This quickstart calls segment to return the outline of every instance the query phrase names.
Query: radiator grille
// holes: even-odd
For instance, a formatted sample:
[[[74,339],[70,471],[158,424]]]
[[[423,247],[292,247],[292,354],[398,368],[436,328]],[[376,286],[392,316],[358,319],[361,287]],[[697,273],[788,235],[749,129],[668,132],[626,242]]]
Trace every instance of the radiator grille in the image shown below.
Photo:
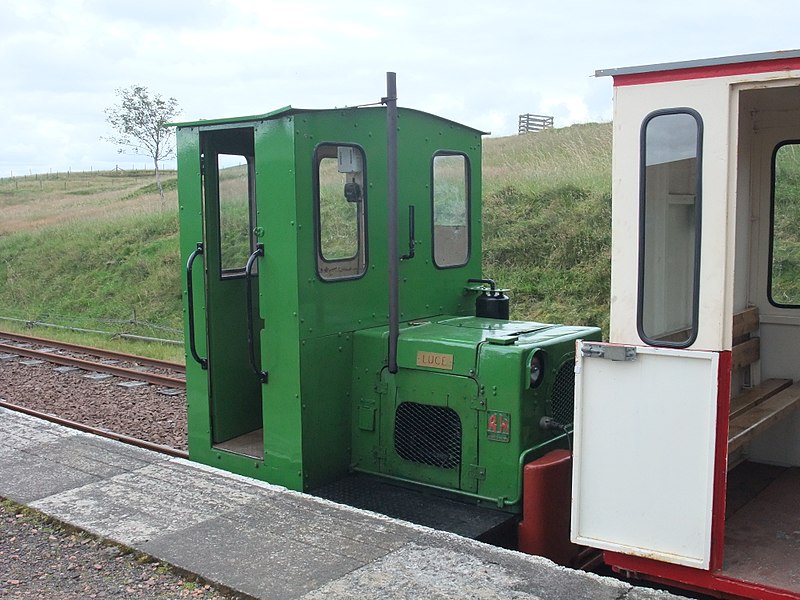
[[[394,440],[395,450],[402,459],[445,469],[454,469],[459,467],[461,460],[461,450],[462,428],[459,416],[453,409],[447,407],[433,406],[403,401],[397,408],[395,418]]]
[[[564,425],[572,424],[574,419],[574,385],[575,379],[574,366],[572,362],[568,361],[561,366],[556,376],[553,386],[553,391],[551,400],[552,406],[552,416],[554,420]]]

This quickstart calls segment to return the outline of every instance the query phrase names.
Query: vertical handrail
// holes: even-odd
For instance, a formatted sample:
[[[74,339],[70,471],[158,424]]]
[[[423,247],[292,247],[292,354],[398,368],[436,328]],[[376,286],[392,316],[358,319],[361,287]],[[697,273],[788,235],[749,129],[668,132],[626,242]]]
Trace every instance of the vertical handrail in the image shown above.
[[[415,258],[415,247],[416,243],[415,238],[415,205],[409,205],[408,218],[409,222],[408,235],[409,236],[408,243],[409,248],[408,253],[400,257],[401,261],[409,260]]]
[[[393,374],[398,373],[397,356],[397,349],[399,333],[399,254],[397,246],[398,199],[397,182],[397,119],[398,115],[397,104],[396,73],[387,71],[387,96],[381,100],[387,106],[387,194],[388,216],[388,276],[389,298],[388,306],[389,312],[388,367],[388,371]]]
[[[187,287],[189,340],[190,352],[195,361],[199,363],[202,369],[208,369],[208,360],[199,356],[196,347],[196,341],[194,317],[194,309],[193,286],[192,269],[194,260],[204,252],[203,243],[198,241],[196,248],[189,256],[186,267]]]
[[[258,243],[254,252],[248,258],[245,269],[247,312],[247,334],[250,364],[253,371],[262,383],[268,383],[268,373],[260,369],[256,359],[253,332],[254,321],[253,316],[252,287],[252,270],[257,258],[264,256],[264,244]]]

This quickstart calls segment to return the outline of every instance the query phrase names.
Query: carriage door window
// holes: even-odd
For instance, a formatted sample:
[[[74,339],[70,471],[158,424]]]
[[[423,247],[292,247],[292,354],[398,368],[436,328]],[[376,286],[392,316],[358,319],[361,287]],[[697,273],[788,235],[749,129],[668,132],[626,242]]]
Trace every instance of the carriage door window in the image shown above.
[[[316,191],[317,257],[317,268],[320,278],[327,280],[350,279],[363,275],[366,268],[365,211],[366,197],[365,172],[365,159],[363,151],[358,146],[323,144],[318,146],[315,153],[316,169],[315,179]]]
[[[645,119],[641,134],[639,285],[638,330],[644,342],[660,346],[688,347],[697,336],[701,199],[701,159],[702,123],[699,114],[687,108],[653,113]]]
[[[223,277],[242,274],[247,260],[253,249],[252,238],[252,225],[255,221],[253,214],[254,180],[253,159],[241,155],[217,154],[219,212],[220,252],[221,273]]]
[[[800,307],[800,140],[779,145],[773,156],[772,175],[772,209],[769,290],[770,303],[780,307]]]
[[[465,265],[469,259],[470,243],[469,218],[469,174],[467,157],[461,154],[437,153],[433,159],[432,171],[433,243],[433,258],[437,267],[452,267]]]

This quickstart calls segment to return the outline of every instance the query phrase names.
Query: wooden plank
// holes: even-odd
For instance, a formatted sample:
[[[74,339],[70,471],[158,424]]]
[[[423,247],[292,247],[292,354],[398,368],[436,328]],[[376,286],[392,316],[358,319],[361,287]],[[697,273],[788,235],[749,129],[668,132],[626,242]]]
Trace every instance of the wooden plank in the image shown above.
[[[792,379],[768,379],[731,399],[730,410],[730,418],[732,419],[737,416],[755,406],[784,389],[792,384]]]
[[[759,432],[800,406],[800,381],[785,389],[732,420],[729,425],[728,453],[732,452],[751,440]]]
[[[757,307],[751,307],[733,315],[733,331],[732,335],[733,339],[755,332],[759,326],[759,315]]]
[[[760,357],[760,339],[755,337],[734,346],[732,350],[732,370],[736,370],[756,362]]]

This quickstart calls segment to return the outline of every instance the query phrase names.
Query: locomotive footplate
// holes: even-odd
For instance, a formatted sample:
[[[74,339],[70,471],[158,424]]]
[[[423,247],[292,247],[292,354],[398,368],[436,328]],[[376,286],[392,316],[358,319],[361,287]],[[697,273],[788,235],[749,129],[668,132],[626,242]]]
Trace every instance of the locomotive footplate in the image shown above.
[[[382,478],[363,474],[354,474],[330,484],[309,491],[313,495],[339,503],[379,513],[391,517],[504,547],[514,547],[516,543],[517,515],[487,507],[468,504],[445,497],[433,494],[426,490],[408,488]]]

